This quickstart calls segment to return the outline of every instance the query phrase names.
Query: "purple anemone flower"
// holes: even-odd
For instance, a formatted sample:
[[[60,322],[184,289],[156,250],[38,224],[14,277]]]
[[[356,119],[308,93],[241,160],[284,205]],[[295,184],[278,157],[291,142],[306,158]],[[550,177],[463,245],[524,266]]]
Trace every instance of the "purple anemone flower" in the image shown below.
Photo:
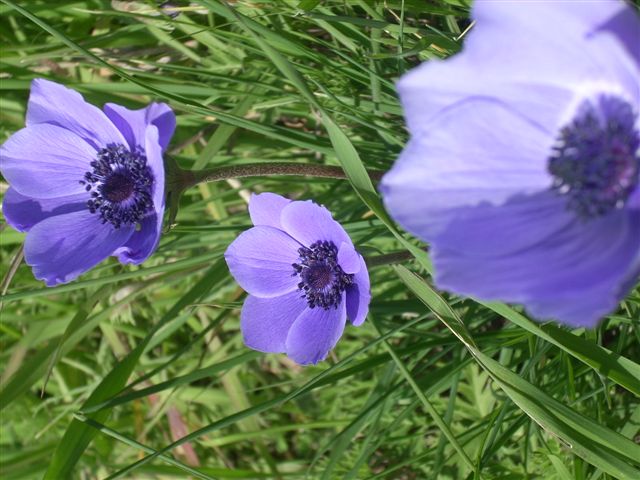
[[[71,281],[111,255],[117,256],[121,263],[140,264],[152,254],[159,242],[164,210],[164,168],[162,155],[175,130],[175,116],[167,105],[154,103],[143,109],[133,111],[114,104],[106,104],[103,111],[85,101],[79,93],[51,81],[36,79],[32,83],[26,118],[26,127],[12,135],[0,148],[0,171],[10,185],[3,202],[3,213],[9,224],[20,231],[27,232],[24,247],[25,262],[33,268],[34,276],[50,286]]]
[[[405,75],[397,85],[412,138],[392,169],[383,179],[382,190],[387,209],[404,228],[431,244],[436,284],[443,289],[481,299],[523,303],[531,315],[542,320],[553,319],[572,326],[593,327],[601,317],[615,309],[640,274],[640,22],[635,11],[619,0],[581,1],[500,1],[476,0],[472,13],[476,24],[467,39],[463,52],[448,60],[427,62]]]
[[[355,249],[348,235],[327,209],[310,201],[292,201],[271,192],[251,196],[249,211],[254,227],[240,234],[228,248],[225,257],[232,275],[249,294],[241,310],[241,328],[245,344],[255,350],[272,353],[285,353],[300,365],[315,364],[324,359],[342,335],[348,317],[353,325],[360,326],[365,320],[370,299],[370,286],[367,268],[363,258]]]

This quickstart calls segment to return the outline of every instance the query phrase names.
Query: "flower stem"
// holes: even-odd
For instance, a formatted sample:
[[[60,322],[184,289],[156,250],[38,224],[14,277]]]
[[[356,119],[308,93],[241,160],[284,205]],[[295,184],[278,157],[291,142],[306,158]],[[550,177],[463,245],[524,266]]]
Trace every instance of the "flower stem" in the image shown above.
[[[182,169],[171,156],[165,156],[165,164],[166,178],[165,189],[169,214],[167,229],[171,228],[175,220],[178,210],[180,198],[185,190],[202,183],[215,182],[235,178],[269,176],[273,175],[288,176],[308,176],[320,178],[341,179],[347,179],[347,175],[341,167],[334,166],[304,163],[279,162],[271,163],[256,163],[233,165],[228,165],[207,169],[194,171]],[[371,170],[367,172],[373,181],[379,181],[386,172],[379,170]]]
[[[232,165],[223,166],[210,169],[195,171],[181,171],[181,179],[182,187],[186,189],[205,182],[212,182],[234,178],[277,175],[294,176],[307,176],[323,178],[340,179],[346,179],[347,177],[344,171],[341,167],[315,164],[297,163],[278,162],[274,163],[259,163]],[[380,180],[384,172],[379,170],[368,171],[371,179],[375,181]]]
[[[387,265],[392,264],[401,263],[408,260],[412,260],[414,257],[410,252],[406,251],[400,251],[391,253],[370,257],[365,258],[366,263],[369,268],[377,266]]]

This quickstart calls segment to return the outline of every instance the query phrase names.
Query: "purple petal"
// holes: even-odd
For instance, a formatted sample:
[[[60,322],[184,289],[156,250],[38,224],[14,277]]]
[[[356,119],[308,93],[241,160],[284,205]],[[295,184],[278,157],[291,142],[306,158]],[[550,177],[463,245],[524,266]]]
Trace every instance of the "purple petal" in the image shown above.
[[[241,313],[241,328],[245,345],[255,350],[270,353],[283,353],[287,350],[285,346],[288,333],[295,320],[307,307],[307,303],[297,290],[279,297],[269,298],[260,298],[249,295],[245,301]]]
[[[361,257],[354,248],[352,242],[342,242],[339,247],[337,257],[338,263],[344,272],[350,274],[357,273],[361,267]]]
[[[419,135],[411,140],[390,172],[384,176],[381,187],[386,207],[394,218],[407,230],[428,241],[445,228],[455,215],[458,209],[486,203],[492,205],[502,204],[516,194],[524,195],[545,190],[551,186],[551,177],[547,172],[546,160],[554,139],[523,118],[499,103],[487,100],[469,100],[447,110],[433,122],[428,135]]]
[[[640,211],[640,185],[634,190],[636,191],[633,191],[628,200],[627,206],[631,209],[638,211]]]
[[[622,298],[640,282],[640,248],[639,248],[635,257],[630,263],[626,277],[622,281],[619,291],[619,297]]]
[[[161,238],[165,201],[164,195],[165,181],[164,167],[161,148],[158,142],[158,129],[153,125],[149,125],[146,130],[145,147],[147,162],[153,174],[153,190],[152,195],[154,206],[154,212],[143,219],[140,223],[140,227],[123,246],[114,253],[122,264],[141,264],[155,251]]]
[[[351,243],[350,238],[340,224],[333,219],[331,213],[326,208],[311,201],[293,201],[282,210],[281,219],[283,230],[304,245],[308,247],[318,241],[332,241],[337,247],[343,243]]]
[[[285,233],[272,227],[258,226],[241,233],[229,246],[225,253],[225,258],[233,276],[243,289],[252,295],[264,298],[276,297],[296,290],[299,279],[294,274],[293,264],[299,260],[298,250],[301,245]]]
[[[522,303],[533,316],[542,319],[552,319],[574,326],[594,326],[602,316],[612,311],[623,297],[640,250],[640,215],[631,211],[616,211],[604,217],[586,222],[577,220],[567,227],[520,251],[510,246],[511,238],[507,235],[499,235],[504,245],[504,254],[477,254],[448,249],[446,242],[432,244],[433,258],[436,271],[436,283],[440,288],[460,294],[476,297],[480,299]],[[530,226],[533,232],[543,221],[539,220]]]
[[[551,191],[544,191],[536,194],[516,196],[499,207],[487,204],[458,209],[452,216],[453,220],[437,235],[433,237],[432,242],[445,245],[448,250],[456,250],[469,255],[511,255],[528,248],[563,230],[575,220],[575,214],[566,208],[566,199]]]
[[[632,12],[619,0],[599,0],[595,2],[591,0],[572,0],[568,2],[547,2],[529,1],[524,3],[520,0],[504,0],[500,1],[484,1],[476,2],[473,7],[472,17],[479,22],[487,22],[491,24],[503,24],[505,29],[513,29],[523,27],[533,32],[544,32],[552,23],[564,24],[566,29],[560,32],[564,35],[583,35],[591,31],[599,24],[623,11]]]
[[[136,110],[131,110],[119,105],[111,103],[107,103],[104,107],[104,112],[122,134],[128,143],[131,149],[144,146],[146,141],[145,137],[148,125],[153,125],[158,129],[159,135],[159,143],[163,150],[167,148],[174,133],[176,125],[176,120],[175,115],[170,107],[163,103],[153,103],[144,108]]]
[[[329,352],[336,344],[342,335],[345,326],[346,314],[344,295],[343,300],[337,308],[324,309],[319,307],[313,308],[306,308],[298,317],[289,331],[286,341],[286,354],[300,365],[316,364],[326,358]]]
[[[36,224],[27,234],[24,246],[25,262],[33,268],[34,275],[37,279],[44,280],[47,286],[70,282],[111,255],[116,249],[126,242],[134,231],[134,227],[123,227],[115,230],[110,223],[102,224],[99,215],[90,213],[87,209],[81,211],[50,217]]]
[[[599,34],[606,34],[613,35],[622,45],[626,50],[628,55],[635,59],[637,66],[640,66],[640,48],[637,47],[640,45],[640,17],[629,8],[622,6],[623,2],[616,2],[620,11],[610,16],[608,20],[597,28],[594,33]],[[599,19],[604,18],[601,15]]]
[[[91,170],[90,164],[96,157],[96,150],[73,132],[54,125],[38,124],[20,130],[12,135],[0,148],[0,170],[7,181],[22,195],[37,198],[53,198],[78,194],[86,191],[81,182],[86,172]]]
[[[347,315],[351,322],[355,326],[360,326],[365,320],[368,313],[368,309],[371,298],[370,287],[370,279],[364,259],[360,256],[360,269],[355,275],[354,280],[354,284],[346,290],[346,307]]]
[[[158,221],[158,215],[154,213],[143,218],[140,222],[140,226],[122,246],[114,251],[112,255],[116,256],[121,264],[133,264],[137,265],[143,263],[156,249],[159,243],[161,232],[162,221]]]
[[[126,144],[125,139],[114,125],[100,109],[86,102],[81,94],[60,84],[42,79],[35,79],[32,83],[27,112],[26,123],[28,127],[43,123],[55,125],[71,131],[90,143],[97,149],[112,143],[117,144]]]
[[[640,20],[635,11],[623,1],[617,0],[576,0],[556,2],[539,2],[535,1],[524,4],[519,0],[509,1],[482,1],[474,3],[472,17],[480,24],[485,23],[493,28],[501,26],[508,34],[523,28],[525,33],[541,35],[548,32],[551,25],[560,25],[564,27],[558,36],[573,37],[573,40],[579,40],[592,33],[601,30],[603,25],[615,18],[624,16],[635,20],[628,23],[640,29]],[[538,36],[538,43],[556,41],[545,36]],[[574,48],[578,50],[578,46],[566,46],[565,48]],[[559,52],[564,52],[564,48],[559,48]]]
[[[82,194],[48,199],[37,199],[24,196],[17,192],[14,188],[10,187],[7,191],[4,197],[2,210],[8,224],[17,230],[23,232],[30,230],[34,225],[43,220],[52,216],[64,214],[87,209],[87,193]]]
[[[638,31],[637,14],[618,0],[599,2],[588,1],[556,2],[480,1],[474,3],[473,17],[477,23],[466,38],[463,51],[454,57],[443,61],[429,61],[405,75],[397,85],[409,127],[413,134],[425,130],[426,123],[443,109],[461,100],[472,96],[496,98],[540,125],[555,128],[566,110],[574,100],[575,91],[589,79],[589,85],[602,84],[615,87],[621,86],[636,104],[640,99],[638,89],[638,65],[627,52],[627,39],[634,28]],[[629,24],[625,33],[602,25],[606,20],[622,15]],[[558,35],[549,35],[549,31],[556,31]]]
[[[159,142],[159,131],[154,125],[148,125],[145,136],[145,152],[147,159],[147,163],[153,175],[153,189],[152,196],[156,213],[161,223],[165,205],[165,172],[161,146]]]
[[[260,194],[252,194],[249,204],[249,213],[252,221],[255,226],[261,225],[270,226],[275,228],[282,229],[280,218],[283,208],[292,201],[274,193],[265,192]]]
[[[616,309],[624,295],[618,295],[614,292],[610,292],[608,296],[602,293],[603,283],[591,288],[585,288],[578,294],[568,291],[566,295],[559,294],[529,301],[525,306],[527,311],[532,317],[543,320],[554,320],[574,328],[595,328],[601,319]]]
[[[397,86],[407,124],[411,133],[415,135],[428,132],[429,122],[452,105],[471,98],[484,99],[494,98],[502,101],[515,111],[541,126],[555,125],[574,95],[568,86],[552,85],[530,81],[513,83],[508,83],[505,78],[494,78],[503,72],[490,69],[481,75],[476,67],[479,61],[466,57],[464,52],[449,59],[425,62],[407,73],[398,82]],[[471,75],[482,80],[468,81]]]

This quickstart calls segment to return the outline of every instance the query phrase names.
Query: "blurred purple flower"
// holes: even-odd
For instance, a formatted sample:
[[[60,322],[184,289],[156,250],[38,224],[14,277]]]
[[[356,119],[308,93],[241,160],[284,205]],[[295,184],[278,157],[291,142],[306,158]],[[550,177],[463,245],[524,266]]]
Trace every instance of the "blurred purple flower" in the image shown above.
[[[365,322],[370,298],[368,273],[363,257],[357,253],[348,235],[327,209],[310,201],[292,201],[271,192],[251,196],[249,211],[254,227],[244,232],[230,245],[224,255],[233,277],[249,294],[241,311],[241,327],[245,344],[255,350],[273,353],[285,353],[300,365],[315,364],[324,359],[342,335],[347,316],[356,327]]]
[[[164,169],[162,155],[175,130],[175,117],[168,105],[155,103],[135,112],[114,104],[106,104],[103,111],[85,101],[79,93],[51,81],[36,79],[32,84],[26,118],[26,127],[12,135],[0,148],[0,171],[10,185],[3,202],[3,212],[7,222],[19,231],[27,232],[24,248],[25,262],[33,267],[34,276],[50,286],[71,281],[111,255],[117,256],[121,263],[140,264],[152,254],[159,242],[164,210]]]
[[[614,310],[640,274],[640,20],[633,10],[618,0],[555,2],[490,1],[476,0],[472,16],[478,22],[466,41],[464,51],[450,60],[427,62],[404,76],[398,86],[412,138],[394,167],[381,182],[385,203],[394,218],[409,231],[431,243],[436,283],[442,289],[483,299],[523,303],[532,315],[542,320],[553,319],[569,325],[593,327],[601,317]]]

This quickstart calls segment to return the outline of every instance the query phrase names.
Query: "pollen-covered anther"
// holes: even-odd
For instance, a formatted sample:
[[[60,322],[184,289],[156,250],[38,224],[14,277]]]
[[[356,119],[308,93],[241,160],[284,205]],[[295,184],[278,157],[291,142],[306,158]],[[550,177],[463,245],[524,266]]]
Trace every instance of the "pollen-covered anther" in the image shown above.
[[[151,192],[153,181],[151,172],[147,165],[147,160],[141,149],[131,151],[123,145],[112,144],[98,151],[97,159],[91,162],[92,171],[85,173],[84,179],[79,182],[84,184],[92,198],[86,203],[91,213],[99,213],[103,223],[111,222],[116,229],[124,225],[136,225],[153,207]]]
[[[548,168],[554,179],[552,188],[559,194],[568,197],[567,206],[581,217],[586,219],[604,215],[613,210],[623,208],[631,194],[638,185],[640,173],[640,133],[635,126],[637,114],[629,103],[617,97],[603,96],[596,103],[586,102],[579,108],[576,116],[569,124],[562,128],[549,160]]]
[[[334,243],[329,241],[319,241],[314,243],[309,247],[302,247],[298,250],[299,256],[299,262],[292,264],[294,276],[299,276],[298,288],[310,308],[320,307],[326,310],[338,307],[342,300],[342,294],[347,287],[353,283],[353,275],[345,273],[338,263],[337,258],[338,250]]]

